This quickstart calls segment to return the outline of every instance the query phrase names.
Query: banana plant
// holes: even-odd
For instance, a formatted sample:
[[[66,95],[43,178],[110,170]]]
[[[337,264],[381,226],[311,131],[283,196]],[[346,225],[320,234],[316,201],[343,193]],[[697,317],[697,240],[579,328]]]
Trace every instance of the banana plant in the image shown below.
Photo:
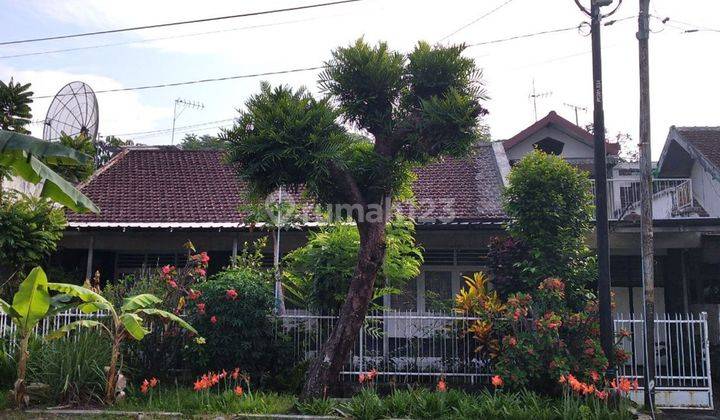
[[[15,324],[20,338],[17,368],[17,377],[14,387],[14,398],[17,407],[28,404],[25,381],[27,361],[29,356],[28,347],[29,340],[34,328],[50,311],[53,301],[49,293],[47,276],[41,267],[35,267],[21,283],[10,304],[0,299],[0,307],[12,320]]]
[[[108,405],[114,401],[117,376],[117,367],[121,352],[121,344],[127,337],[140,341],[150,332],[143,324],[147,317],[159,317],[177,324],[183,328],[196,334],[198,333],[191,325],[173,313],[162,310],[155,307],[163,301],[152,294],[142,294],[126,298],[118,311],[113,304],[96,292],[81,286],[69,284],[49,283],[47,288],[80,301],[77,307],[82,312],[88,314],[107,310],[110,321],[108,325],[98,320],[85,319],[70,323],[51,333],[46,337],[50,339],[62,337],[74,330],[82,328],[99,328],[110,336],[112,343],[111,358],[107,375],[105,401]]]

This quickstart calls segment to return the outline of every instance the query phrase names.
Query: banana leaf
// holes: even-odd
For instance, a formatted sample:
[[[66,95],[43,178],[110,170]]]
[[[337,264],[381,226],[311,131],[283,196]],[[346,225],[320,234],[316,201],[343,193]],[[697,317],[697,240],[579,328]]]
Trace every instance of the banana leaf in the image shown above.
[[[46,141],[27,135],[5,130],[0,130],[0,154],[29,154],[49,164],[58,164],[76,166],[83,166],[92,162],[92,157],[65,146],[59,143]]]

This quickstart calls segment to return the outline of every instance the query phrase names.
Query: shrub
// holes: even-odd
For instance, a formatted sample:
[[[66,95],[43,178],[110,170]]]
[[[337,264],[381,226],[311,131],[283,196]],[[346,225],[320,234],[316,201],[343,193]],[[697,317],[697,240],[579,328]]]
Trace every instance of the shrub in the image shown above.
[[[487,281],[482,273],[478,273],[472,278],[466,278],[466,286],[456,297],[456,310],[480,318],[469,327],[468,331],[477,342],[476,352],[481,359],[492,361],[494,371],[498,376],[498,386],[514,389],[527,388],[538,392],[560,394],[559,378],[568,374],[572,374],[602,390],[604,373],[609,365],[599,343],[599,323],[597,313],[597,304],[591,300],[582,311],[574,311],[569,308],[565,299],[566,286],[560,279],[550,278],[542,282],[532,294],[520,293],[513,294],[503,301],[496,292],[488,292]]]
[[[220,370],[229,366],[239,366],[251,376],[253,380],[262,384],[285,369],[292,369],[291,365],[286,359],[289,349],[280,335],[275,339],[276,328],[270,316],[273,310],[274,294],[270,276],[267,271],[259,268],[246,266],[229,267],[198,286],[198,290],[202,293],[201,297],[190,304],[192,322],[197,328],[200,335],[206,339],[206,344],[190,346],[187,360],[196,372],[211,370]]]
[[[597,268],[594,256],[584,242],[592,227],[593,210],[591,184],[587,173],[577,169],[559,157],[536,151],[525,157],[514,166],[509,175],[509,184],[503,195],[503,207],[510,220],[506,227],[511,239],[496,240],[491,244],[490,261],[496,277],[493,281],[503,299],[516,292],[532,292],[545,278],[560,277],[567,284],[566,299],[574,310],[581,310],[593,295],[588,288],[597,278]]]
[[[18,193],[4,192],[0,204],[0,272],[4,271],[3,280],[13,275],[13,279],[19,279],[23,277],[24,271],[28,268],[39,264],[56,249],[58,242],[62,237],[66,222],[63,210],[57,207],[47,199],[28,196]],[[12,289],[18,284],[15,280],[7,284]]]
[[[95,331],[83,331],[73,337],[68,337],[56,340],[46,341],[39,339],[40,343],[31,354],[28,367],[28,378],[30,382],[37,382],[49,385],[54,404],[73,404],[102,403],[106,378],[104,368],[110,358],[110,343],[108,338]]]
[[[290,299],[294,298],[300,306],[321,312],[337,312],[345,300],[350,282],[356,266],[360,240],[357,226],[343,223],[338,223],[311,233],[307,244],[287,255],[284,260],[286,267],[286,289],[290,289],[286,295]],[[376,298],[383,294],[399,292],[405,282],[419,275],[422,258],[422,250],[414,241],[415,230],[412,221],[402,218],[396,218],[389,223],[386,229],[387,241],[386,256],[376,282]]]

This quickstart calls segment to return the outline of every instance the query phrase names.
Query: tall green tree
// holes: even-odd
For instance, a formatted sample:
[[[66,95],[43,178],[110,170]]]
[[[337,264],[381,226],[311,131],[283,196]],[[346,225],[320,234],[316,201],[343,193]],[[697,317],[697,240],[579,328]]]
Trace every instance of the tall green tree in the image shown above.
[[[268,83],[262,83],[260,93],[249,99],[232,129],[226,131],[223,136],[229,143],[229,161],[236,165],[240,177],[248,182],[254,195],[264,196],[284,186],[291,188],[303,185],[314,200],[352,218],[358,227],[359,243],[357,261],[337,325],[318,356],[310,365],[303,393],[304,398],[317,397],[331,391],[358,335],[373,295],[375,281],[386,254],[386,226],[390,217],[393,200],[409,196],[413,168],[447,156],[466,156],[479,139],[479,118],[488,113],[481,103],[485,98],[481,75],[473,60],[462,56],[464,46],[432,46],[421,41],[409,55],[390,50],[385,42],[371,46],[361,39],[349,46],[336,49],[320,77],[320,86],[326,97],[318,100],[304,89],[295,90],[284,86],[272,88]],[[346,133],[349,125],[370,135],[370,140]]]
[[[22,85],[16,82],[11,78],[8,84],[0,80],[0,129],[5,130],[18,132],[24,134],[29,134],[29,131],[25,128],[31,121],[32,116],[30,104],[33,102],[32,97],[33,93],[30,89],[31,84],[29,83]]]
[[[208,134],[199,136],[193,133],[194,134],[186,134],[180,144],[180,148],[184,150],[224,150],[227,145],[223,139],[217,136],[207,135]]]

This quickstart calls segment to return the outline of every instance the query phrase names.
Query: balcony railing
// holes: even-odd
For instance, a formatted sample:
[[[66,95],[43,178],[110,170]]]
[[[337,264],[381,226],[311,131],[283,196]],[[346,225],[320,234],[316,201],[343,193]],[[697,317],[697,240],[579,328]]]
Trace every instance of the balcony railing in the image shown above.
[[[661,178],[653,180],[653,219],[665,219],[687,217],[697,217],[702,216],[702,210],[695,207],[693,197],[692,180],[688,178]],[[613,220],[625,220],[639,217],[640,211],[640,183],[638,179],[622,178],[608,180],[608,217]],[[593,179],[592,189],[595,194],[595,184]]]

